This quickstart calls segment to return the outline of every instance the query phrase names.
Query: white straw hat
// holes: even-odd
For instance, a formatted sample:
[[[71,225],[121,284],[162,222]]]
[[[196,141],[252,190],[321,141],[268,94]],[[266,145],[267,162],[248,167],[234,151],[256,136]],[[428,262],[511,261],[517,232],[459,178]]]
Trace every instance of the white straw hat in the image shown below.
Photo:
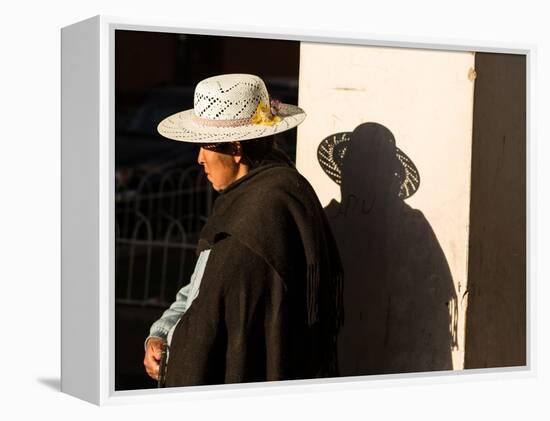
[[[227,74],[207,78],[197,84],[194,94],[194,108],[174,114],[161,121],[157,128],[158,132],[163,136],[170,139],[181,141],[199,143],[214,143],[238,141],[259,138],[286,131],[300,124],[305,118],[306,114],[302,109],[296,106],[271,100],[263,80],[257,76],[246,74]]]

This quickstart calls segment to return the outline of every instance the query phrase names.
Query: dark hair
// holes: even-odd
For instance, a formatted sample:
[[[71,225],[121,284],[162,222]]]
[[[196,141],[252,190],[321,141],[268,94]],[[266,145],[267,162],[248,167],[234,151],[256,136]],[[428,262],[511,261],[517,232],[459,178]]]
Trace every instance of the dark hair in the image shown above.
[[[286,160],[290,161],[286,154],[280,149],[277,146],[275,135],[271,135],[264,138],[252,140],[238,141],[241,147],[242,161],[251,169],[257,168],[259,166],[266,160],[273,159],[281,159],[282,155]],[[213,150],[217,152],[230,155],[234,155],[237,151],[236,142],[221,142],[223,143],[202,144],[201,147],[206,149]]]
[[[258,167],[265,158],[268,157],[275,147],[274,136],[270,136],[262,139],[248,141],[244,141],[240,142],[243,161],[251,169]]]

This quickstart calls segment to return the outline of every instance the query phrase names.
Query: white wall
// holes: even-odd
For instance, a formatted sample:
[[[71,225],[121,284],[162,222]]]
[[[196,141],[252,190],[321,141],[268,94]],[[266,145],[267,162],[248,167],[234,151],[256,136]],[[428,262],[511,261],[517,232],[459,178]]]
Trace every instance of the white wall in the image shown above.
[[[467,274],[470,174],[474,79],[471,72],[474,66],[474,53],[452,52],[310,43],[302,43],[301,48],[299,105],[307,112],[307,118],[298,130],[297,166],[315,188],[323,205],[327,205],[332,199],[340,200],[340,189],[322,170],[317,160],[317,148],[322,139],[333,133],[352,130],[362,122],[377,122],[390,129],[396,140],[396,145],[412,159],[419,171],[421,179],[420,189],[407,202],[411,207],[422,211],[432,228],[443,250],[450,268],[458,300],[458,349],[453,350],[453,368],[458,369],[463,367],[465,301],[460,299],[466,288]]]

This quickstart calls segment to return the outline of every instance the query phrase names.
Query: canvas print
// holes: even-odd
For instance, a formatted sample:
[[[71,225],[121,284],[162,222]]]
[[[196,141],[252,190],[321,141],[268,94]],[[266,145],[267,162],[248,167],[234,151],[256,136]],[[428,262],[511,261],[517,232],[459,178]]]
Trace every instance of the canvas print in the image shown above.
[[[115,30],[115,390],[127,390],[459,370],[526,366],[525,129],[525,56],[520,55],[383,47],[240,37]]]

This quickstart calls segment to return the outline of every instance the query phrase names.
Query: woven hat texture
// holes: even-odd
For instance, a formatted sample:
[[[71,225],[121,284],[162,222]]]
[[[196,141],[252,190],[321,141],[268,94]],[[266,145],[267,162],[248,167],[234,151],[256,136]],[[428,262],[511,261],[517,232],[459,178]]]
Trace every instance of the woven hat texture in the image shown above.
[[[163,136],[174,140],[199,143],[227,142],[260,138],[285,131],[295,127],[305,119],[306,114],[302,109],[294,105],[271,101],[265,83],[258,76],[246,74],[226,74],[207,78],[197,84],[194,94],[194,108],[174,114],[161,121],[157,128],[159,133]]]

